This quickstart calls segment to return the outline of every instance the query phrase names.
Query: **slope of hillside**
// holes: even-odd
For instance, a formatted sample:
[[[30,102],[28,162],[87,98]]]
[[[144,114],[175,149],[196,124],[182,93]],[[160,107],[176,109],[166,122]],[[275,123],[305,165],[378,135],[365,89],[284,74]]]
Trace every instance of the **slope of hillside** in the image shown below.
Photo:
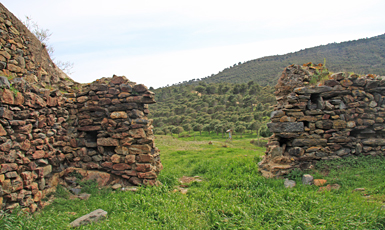
[[[309,62],[318,63],[323,63],[326,59],[326,65],[330,71],[334,72],[347,70],[360,74],[366,74],[370,73],[382,75],[385,75],[385,34],[374,37],[339,43],[334,43],[306,49],[296,52],[283,55],[270,56],[248,61],[242,64],[235,65],[231,67],[227,68],[215,75],[201,79],[207,83],[217,83],[221,82],[236,83],[246,83],[253,80],[261,85],[275,85],[283,68],[291,64],[300,64]]]
[[[150,106],[152,113],[149,117],[154,119],[155,134],[179,133],[183,131],[206,131],[210,132],[223,133],[228,129],[232,129],[238,133],[242,133],[248,130],[252,133],[260,129],[268,120],[268,116],[271,111],[271,105],[276,103],[273,94],[274,88],[268,86],[262,87],[251,81],[246,84],[217,83],[215,84],[206,84],[202,82],[197,86],[191,85],[179,85],[157,89],[155,91],[156,99],[157,103]],[[261,135],[270,136],[266,128]]]

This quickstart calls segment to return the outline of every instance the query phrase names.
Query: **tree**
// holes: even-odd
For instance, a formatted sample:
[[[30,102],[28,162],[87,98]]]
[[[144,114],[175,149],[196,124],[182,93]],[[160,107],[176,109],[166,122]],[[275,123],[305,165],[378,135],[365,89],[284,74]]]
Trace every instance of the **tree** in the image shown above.
[[[199,131],[200,133],[201,136],[201,132],[203,128],[203,125],[202,124],[198,124],[198,123],[194,125],[193,128],[194,131]]]
[[[195,87],[195,90],[199,92],[199,93],[203,93],[206,89],[204,86],[198,85],[200,86]]]
[[[177,134],[178,134],[178,138],[179,136],[179,134],[185,130],[180,126],[177,126],[172,129],[172,133]]]
[[[188,132],[190,135],[190,131],[192,130],[192,128],[191,124],[187,123],[182,126],[185,131],[189,131]]]
[[[205,124],[203,127],[204,132],[205,131],[208,131],[210,136],[210,131],[212,130],[210,124]]]
[[[245,130],[247,128],[243,125],[238,125],[238,127],[237,125],[235,130],[238,134],[238,131],[241,135],[241,139],[242,137],[242,135]]]
[[[217,135],[220,133],[222,133],[222,139],[223,137],[224,129],[224,125],[221,123],[217,123],[214,128],[215,132],[216,130]]]

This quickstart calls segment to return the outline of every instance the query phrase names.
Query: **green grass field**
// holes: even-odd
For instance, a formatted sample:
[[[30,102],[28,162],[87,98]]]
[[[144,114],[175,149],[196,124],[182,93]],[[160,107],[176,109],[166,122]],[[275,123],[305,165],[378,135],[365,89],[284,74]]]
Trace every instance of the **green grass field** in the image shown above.
[[[315,185],[305,186],[301,184],[301,177],[304,172],[295,171],[289,176],[297,181],[297,186],[288,190],[283,186],[284,179],[265,179],[258,172],[257,163],[266,149],[250,144],[250,140],[255,139],[254,135],[235,136],[231,142],[225,143],[226,138],[222,139],[220,135],[203,133],[201,137],[198,133],[189,137],[157,136],[156,143],[161,152],[161,157],[164,168],[159,177],[162,186],[141,188],[136,192],[113,191],[109,189],[98,189],[95,183],[88,182],[85,191],[93,194],[88,201],[69,200],[64,188],[59,188],[54,202],[43,210],[33,214],[25,214],[18,212],[0,217],[0,229],[69,229],[68,224],[77,218],[99,208],[108,212],[108,218],[100,222],[81,227],[78,229],[385,229],[385,210],[381,209],[385,201],[385,158],[356,157],[319,164],[313,171],[308,172],[316,178],[326,179],[331,184],[338,183],[342,188],[320,193]],[[175,188],[181,183],[177,179],[183,176],[198,176],[204,181],[190,183],[187,194],[183,194]],[[366,188],[361,192],[351,192],[357,188]],[[207,144],[212,140],[212,145]]]

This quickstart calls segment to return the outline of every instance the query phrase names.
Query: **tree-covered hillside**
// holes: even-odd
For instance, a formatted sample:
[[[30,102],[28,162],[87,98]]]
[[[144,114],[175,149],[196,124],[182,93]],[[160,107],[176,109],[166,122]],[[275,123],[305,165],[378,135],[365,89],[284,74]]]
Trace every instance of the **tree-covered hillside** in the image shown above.
[[[275,86],[281,72],[285,67],[291,64],[300,64],[309,62],[318,63],[323,63],[326,59],[326,65],[331,72],[338,72],[347,70],[359,74],[366,74],[370,73],[374,74],[385,75],[385,34],[375,37],[339,43],[334,43],[306,49],[296,52],[283,55],[270,56],[249,61],[243,63],[239,63],[227,68],[215,75],[201,79],[201,81],[208,83],[218,83],[222,82],[235,83],[246,83],[250,81],[258,82],[261,85],[268,85]],[[187,84],[197,82],[194,80],[186,82]]]
[[[154,120],[155,134],[162,134],[173,133],[178,134],[183,131],[202,131],[215,132],[217,135],[222,134],[228,129],[232,129],[237,133],[242,134],[247,130],[254,132],[261,128],[261,135],[268,136],[268,131],[264,126],[272,109],[271,107],[275,102],[275,98],[273,95],[274,87],[267,86],[263,87],[252,81],[240,84],[220,83],[207,84],[201,81],[198,86],[190,85],[180,85],[162,88],[155,90],[157,103],[151,106],[151,116]]]

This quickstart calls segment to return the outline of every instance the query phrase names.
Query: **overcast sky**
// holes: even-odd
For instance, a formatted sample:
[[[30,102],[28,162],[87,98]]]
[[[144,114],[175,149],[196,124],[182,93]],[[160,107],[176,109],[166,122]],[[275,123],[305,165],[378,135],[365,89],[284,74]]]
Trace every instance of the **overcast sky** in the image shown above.
[[[298,0],[272,0],[266,1],[252,0],[222,1],[198,0],[189,1],[175,0],[112,0],[106,1],[92,0],[3,0],[0,2],[16,16],[23,19],[28,15],[43,28],[49,29],[53,33],[49,42],[55,49],[54,58],[63,61],[70,61],[74,63],[74,72],[70,77],[79,82],[86,83],[102,77],[110,77],[114,74],[124,75],[129,79],[155,88],[196,78],[200,78],[215,74],[233,64],[267,56],[292,52],[315,46],[375,36],[385,33],[385,0],[351,0],[347,1],[339,0],[306,1]]]

